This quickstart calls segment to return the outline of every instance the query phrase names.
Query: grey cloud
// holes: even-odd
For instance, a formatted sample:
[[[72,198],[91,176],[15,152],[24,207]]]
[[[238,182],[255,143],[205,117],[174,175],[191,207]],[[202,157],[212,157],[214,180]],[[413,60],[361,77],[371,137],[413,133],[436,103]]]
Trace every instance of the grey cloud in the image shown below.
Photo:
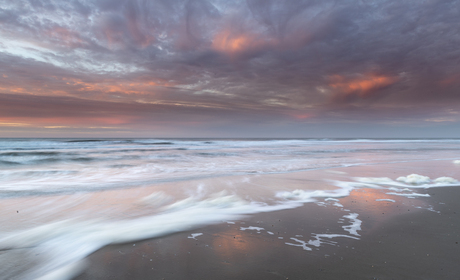
[[[158,123],[162,125],[183,125],[191,122],[196,123],[198,127],[228,123],[258,122],[273,119],[273,115],[268,113],[256,114],[248,110],[228,110],[220,108],[208,108],[189,106],[182,106],[163,104],[147,104],[131,102],[127,103],[87,100],[70,97],[59,97],[22,95],[0,94],[0,118],[11,118],[26,119],[31,118],[36,123],[44,125],[58,125],[66,121],[72,124],[89,125],[104,125],[107,120],[119,120],[118,126],[146,128],[154,126]]]
[[[301,1],[209,1],[201,0],[181,1],[107,0],[91,1],[28,1],[24,0],[0,5],[0,36],[4,38],[0,46],[1,72],[8,76],[1,83],[6,86],[20,85],[30,93],[44,94],[44,87],[76,97],[88,99],[130,102],[134,101],[197,104],[196,114],[206,106],[226,109],[230,111],[253,110],[265,118],[270,110],[280,119],[305,112],[327,120],[335,118],[333,112],[340,112],[339,120],[371,119],[372,109],[380,111],[378,118],[424,119],[418,108],[425,108],[427,118],[437,114],[442,115],[447,106],[459,106],[458,91],[460,87],[460,20],[459,1]],[[69,84],[66,79],[74,79],[80,82],[100,86],[154,82],[162,85],[142,93],[129,93],[104,91],[97,87],[92,90],[82,90],[82,84]],[[19,43],[29,45],[20,52],[12,52],[7,46]],[[33,61],[38,55],[42,61]],[[21,56],[27,51],[31,56]],[[410,113],[419,117],[411,118]]]

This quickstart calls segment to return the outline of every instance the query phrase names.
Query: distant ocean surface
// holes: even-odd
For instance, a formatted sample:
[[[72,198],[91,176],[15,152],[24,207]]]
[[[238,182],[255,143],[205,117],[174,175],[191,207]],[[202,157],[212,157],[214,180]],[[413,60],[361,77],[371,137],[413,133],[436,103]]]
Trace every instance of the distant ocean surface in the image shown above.
[[[460,139],[173,139],[0,139],[0,258],[0,279],[71,279],[85,269],[84,262],[88,255],[107,245],[160,237],[176,232],[191,230],[203,226],[241,219],[246,215],[297,208],[307,203],[316,203],[320,206],[339,207],[344,213],[340,223],[349,222],[339,228],[342,232],[335,234],[318,233],[303,241],[294,236],[288,246],[300,246],[305,250],[321,246],[323,239],[343,237],[359,240],[361,225],[360,214],[347,212],[339,202],[340,198],[349,196],[352,191],[361,188],[381,189],[387,194],[374,201],[397,202],[397,198],[415,198],[428,196],[417,191],[423,188],[460,185],[454,177],[429,178],[419,174],[396,178],[387,166],[410,166],[425,162],[425,167],[438,166],[437,162],[447,165],[445,177],[455,175],[460,162]],[[353,168],[355,173],[364,167],[386,166],[378,177],[372,178],[348,176],[344,169]],[[307,179],[288,177],[298,174],[314,174]],[[324,171],[320,177],[314,177],[317,171]],[[241,230],[255,229],[249,226]]]
[[[440,159],[456,159],[454,153],[460,150],[460,140],[454,139],[437,140],[417,139],[406,140],[398,139],[379,140],[375,139],[297,139],[287,140],[265,139],[260,140],[204,139],[26,139],[0,139],[0,197],[65,193],[134,187],[155,183],[211,177],[252,174],[286,173],[291,172],[352,166]]]

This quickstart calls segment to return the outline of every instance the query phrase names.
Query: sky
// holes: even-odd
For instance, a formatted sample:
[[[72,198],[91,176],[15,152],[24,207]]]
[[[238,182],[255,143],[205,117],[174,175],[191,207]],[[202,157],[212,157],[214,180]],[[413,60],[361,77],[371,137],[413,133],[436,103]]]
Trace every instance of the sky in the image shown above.
[[[186,0],[0,0],[0,137],[295,137],[389,137],[460,137],[460,1],[415,0],[341,1],[317,0],[296,1],[262,0],[233,1],[225,0]]]

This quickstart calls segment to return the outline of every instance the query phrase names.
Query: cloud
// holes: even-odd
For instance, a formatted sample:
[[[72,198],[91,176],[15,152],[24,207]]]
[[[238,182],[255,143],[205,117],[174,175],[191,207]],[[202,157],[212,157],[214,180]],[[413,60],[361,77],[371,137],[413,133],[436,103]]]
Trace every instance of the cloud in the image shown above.
[[[193,119],[211,125],[213,114],[235,118],[234,123],[239,123],[238,112],[246,119],[261,121],[265,118],[275,122],[328,122],[334,120],[342,122],[379,121],[373,117],[377,111],[380,119],[410,121],[451,119],[444,115],[448,109],[458,109],[460,84],[458,80],[460,60],[460,12],[455,1],[403,1],[387,0],[375,2],[347,1],[288,1],[158,0],[154,1],[136,0],[84,0],[63,1],[19,0],[0,3],[0,91],[15,96],[47,96],[49,103],[60,98],[72,98],[79,102],[112,108],[121,106],[126,124],[147,123],[193,112]],[[87,122],[84,116],[76,113],[62,121],[58,126],[63,125],[75,118]],[[12,115],[5,123],[20,123],[20,115],[8,110]],[[160,110],[162,118],[138,117],[157,114],[148,110]],[[36,112],[35,119],[45,119],[46,111]],[[97,122],[105,123],[102,112]],[[168,108],[168,114],[157,108]]]
[[[334,95],[333,99],[337,101],[351,100],[357,98],[369,98],[375,96],[375,93],[392,85],[400,79],[396,76],[391,76],[379,75],[371,73],[370,74],[358,75],[358,77],[350,78],[346,78],[342,76],[338,75],[334,75],[329,77],[330,82],[329,86],[338,93]]]
[[[216,34],[212,41],[212,49],[223,53],[228,55],[232,57],[237,57],[242,56],[246,54],[250,54],[261,50],[272,45],[277,44],[272,40],[261,37],[257,34],[245,33],[240,33],[236,31],[231,29],[221,31]]]

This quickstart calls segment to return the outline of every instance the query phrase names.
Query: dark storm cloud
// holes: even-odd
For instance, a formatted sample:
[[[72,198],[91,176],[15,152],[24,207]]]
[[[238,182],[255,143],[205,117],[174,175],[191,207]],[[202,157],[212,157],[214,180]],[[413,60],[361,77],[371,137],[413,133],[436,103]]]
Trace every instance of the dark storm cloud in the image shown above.
[[[134,116],[146,108],[153,111],[156,106],[168,106],[168,117],[187,108],[193,108],[194,116],[208,115],[211,109],[231,112],[232,118],[242,112],[258,121],[272,114],[272,119],[295,122],[343,122],[374,121],[429,122],[456,121],[459,103],[460,77],[460,1],[301,1],[250,0],[244,1],[211,1],[201,0],[179,1],[76,0],[72,1],[40,0],[0,2],[0,91],[11,94],[29,94],[78,98],[90,101],[129,105],[123,109],[126,114]]]

